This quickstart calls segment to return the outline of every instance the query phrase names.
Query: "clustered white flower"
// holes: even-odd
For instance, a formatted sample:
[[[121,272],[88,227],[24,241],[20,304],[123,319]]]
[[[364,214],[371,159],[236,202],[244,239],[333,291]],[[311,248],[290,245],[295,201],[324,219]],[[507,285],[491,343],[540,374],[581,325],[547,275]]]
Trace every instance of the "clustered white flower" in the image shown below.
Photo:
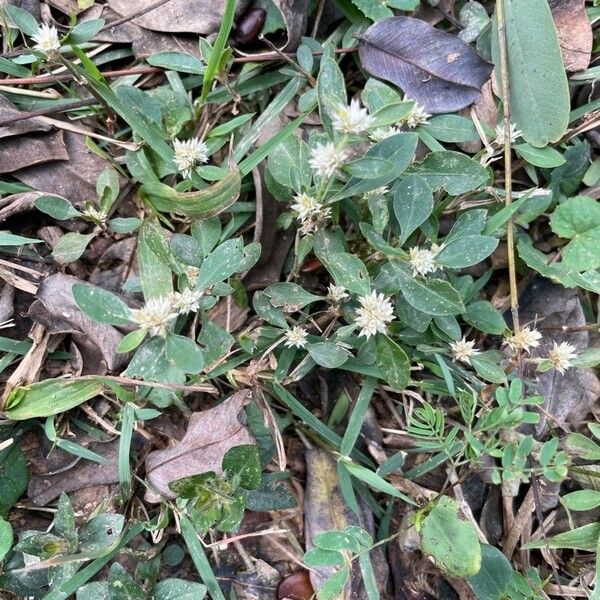
[[[53,50],[59,50],[60,46],[60,42],[57,31],[55,27],[42,24],[38,29],[37,33],[30,37],[37,43],[33,46],[34,49],[45,53],[46,55]]]
[[[389,191],[390,191],[388,186],[382,186],[380,187],[369,191],[364,193],[363,196],[366,199],[370,198],[375,197],[383,196],[389,193]]]
[[[173,142],[174,156],[173,160],[181,174],[185,178],[189,177],[193,168],[199,164],[207,163],[208,157],[208,148],[206,144],[197,138],[193,138],[183,141],[175,139]]]
[[[349,296],[346,290],[343,286],[336,285],[331,283],[328,288],[327,299],[331,302],[337,304],[348,298]]]
[[[393,312],[393,306],[389,298],[382,293],[373,291],[369,294],[359,297],[360,306],[356,311],[355,323],[360,329],[359,336],[363,336],[368,339],[377,333],[381,333],[385,334],[387,331],[387,324],[395,319]]]
[[[332,177],[335,173],[344,163],[348,157],[348,153],[342,148],[338,148],[332,141],[324,144],[317,144],[311,151],[311,157],[308,162],[310,166],[318,176],[326,178]]]
[[[305,328],[299,326],[295,326],[290,330],[286,331],[285,336],[285,340],[284,345],[287,347],[292,347],[303,348],[306,346],[308,333]]]
[[[542,335],[536,328],[524,327],[515,332],[516,333],[506,338],[505,343],[513,352],[523,351],[524,352],[530,352],[530,350],[539,346]]]
[[[358,99],[352,99],[349,106],[339,106],[333,111],[332,118],[332,125],[334,129],[346,134],[361,134],[371,127],[373,119],[368,113],[367,109],[361,108]]]
[[[395,126],[390,126],[388,127],[382,127],[376,128],[370,131],[368,135],[371,140],[375,142],[379,142],[401,132],[399,128]]]
[[[576,347],[566,342],[562,342],[558,344],[554,341],[553,347],[548,354],[548,359],[552,365],[559,373],[563,374],[568,369],[573,366],[572,360],[577,359],[577,354]]]
[[[436,258],[443,248],[443,245],[433,244],[430,249],[414,247],[409,250],[409,263],[413,270],[413,275],[416,276],[420,275],[422,276],[435,271],[442,268],[436,262]]]
[[[450,346],[454,359],[471,365],[471,357],[473,357],[481,352],[475,348],[475,341],[471,340],[469,341],[463,336],[461,340],[451,343]]]
[[[177,317],[177,313],[173,309],[171,298],[165,296],[160,298],[155,298],[148,300],[142,308],[131,310],[132,320],[139,325],[141,329],[145,330],[152,336],[165,336],[169,324]]]
[[[138,325],[143,330],[147,331],[150,336],[165,336],[169,325],[176,319],[178,315],[191,312],[195,312],[199,310],[199,300],[202,295],[202,291],[197,291],[187,288],[181,292],[174,292],[167,296],[149,299],[140,309],[131,309],[131,320]]]
[[[504,123],[501,123],[496,126],[495,131],[495,140],[494,140],[497,145],[503,145],[504,141]],[[517,129],[515,124],[511,122],[509,127],[510,141],[511,144],[515,142],[522,136],[522,132]]]
[[[431,115],[426,112],[423,107],[419,103],[415,102],[413,107],[409,113],[406,116],[402,118],[401,122],[409,128],[414,128],[419,125],[427,123]]]
[[[326,206],[319,202],[316,198],[305,193],[302,193],[295,196],[295,203],[290,206],[297,214],[297,218],[301,224],[300,232],[305,235],[312,232],[317,229],[319,225],[329,217],[331,212],[331,208]]]

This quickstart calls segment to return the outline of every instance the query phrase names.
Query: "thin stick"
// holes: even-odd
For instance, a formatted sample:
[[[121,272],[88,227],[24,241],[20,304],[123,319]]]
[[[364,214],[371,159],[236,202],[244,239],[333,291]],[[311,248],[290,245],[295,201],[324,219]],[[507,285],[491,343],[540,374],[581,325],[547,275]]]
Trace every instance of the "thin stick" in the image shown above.
[[[502,98],[504,122],[504,138],[505,204],[508,208],[512,203],[512,174],[511,125],[510,102],[508,71],[508,63],[506,39],[506,29],[504,9],[504,0],[499,0],[496,5],[497,15],[500,58]],[[518,333],[520,326],[518,308],[518,296],[515,261],[513,219],[509,218],[507,225],[507,253],[509,273],[510,298],[514,332]]]

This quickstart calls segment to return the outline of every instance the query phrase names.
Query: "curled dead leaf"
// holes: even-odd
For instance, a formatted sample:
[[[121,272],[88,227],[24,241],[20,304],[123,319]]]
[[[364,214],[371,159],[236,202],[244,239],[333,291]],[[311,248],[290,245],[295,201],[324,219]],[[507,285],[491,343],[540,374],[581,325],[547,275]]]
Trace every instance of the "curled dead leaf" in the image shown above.
[[[593,44],[592,26],[585,10],[585,0],[548,0],[557,31],[564,64],[567,71],[572,72],[583,70],[589,66]]]
[[[193,413],[190,418],[185,437],[170,448],[151,452],[146,459],[146,476],[153,489],[166,498],[172,499],[176,496],[169,488],[170,483],[182,478],[211,471],[221,475],[222,471],[221,463],[225,454],[231,447],[247,444],[254,444],[255,440],[247,426],[243,422],[242,410],[250,401],[253,393],[249,390],[245,389],[237,392],[217,406],[209,410]],[[160,497],[148,490],[146,500],[150,502],[158,502]]]

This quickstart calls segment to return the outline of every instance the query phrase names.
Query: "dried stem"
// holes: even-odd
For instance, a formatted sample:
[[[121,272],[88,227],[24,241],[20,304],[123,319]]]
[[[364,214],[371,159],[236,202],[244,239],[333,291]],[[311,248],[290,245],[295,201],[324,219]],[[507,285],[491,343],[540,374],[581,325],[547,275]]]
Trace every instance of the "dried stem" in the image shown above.
[[[502,99],[504,123],[504,140],[505,204],[508,208],[512,203],[512,161],[511,138],[511,122],[508,66],[504,4],[504,0],[499,0],[496,5],[500,58]],[[515,335],[520,329],[518,306],[518,293],[517,289],[514,244],[514,234],[513,221],[510,217],[507,223],[507,250],[511,308],[514,329]]]

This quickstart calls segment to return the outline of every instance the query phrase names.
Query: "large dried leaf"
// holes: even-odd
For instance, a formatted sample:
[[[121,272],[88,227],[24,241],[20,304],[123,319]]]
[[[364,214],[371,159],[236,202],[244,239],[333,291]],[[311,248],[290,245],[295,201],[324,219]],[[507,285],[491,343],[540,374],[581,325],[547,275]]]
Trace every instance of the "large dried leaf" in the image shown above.
[[[219,29],[226,4],[223,0],[172,0],[132,20],[139,26],[155,31],[207,34],[215,33]],[[109,0],[108,5],[122,17],[129,17],[140,12],[156,3],[156,0],[138,0],[134,2],[127,0]],[[236,13],[241,13],[248,4],[248,0],[239,0],[236,4]]]
[[[2,142],[2,151],[0,155],[0,173],[10,173],[30,166],[49,163],[53,166],[59,161],[66,161],[70,158],[63,139],[63,131],[53,131],[46,133],[35,133],[5,138]]]
[[[37,300],[32,305],[29,313],[32,319],[43,324],[50,333],[71,333],[74,339],[84,354],[85,372],[104,373],[107,369],[112,371],[123,365],[127,358],[127,354],[118,354],[116,350],[123,336],[112,326],[93,321],[80,310],[75,301],[72,292],[73,283],[82,282],[74,277],[58,273],[45,278],[37,291]],[[92,346],[96,349],[95,356],[91,350],[86,354],[85,350]]]
[[[245,444],[254,444],[255,440],[246,425],[242,422],[244,406],[249,403],[252,393],[248,390],[241,390],[211,410],[194,413],[190,418],[187,431],[183,439],[170,448],[150,453],[146,460],[146,470],[147,478],[152,487],[164,497],[172,499],[176,496],[168,487],[171,482],[186,477],[210,471],[222,473],[222,461],[225,454],[232,447]],[[156,495],[148,493],[146,498],[150,501],[158,501]]]
[[[366,30],[359,43],[359,55],[363,65],[370,74],[398,85],[411,98],[419,102],[429,113],[455,112],[475,102],[480,96],[482,87],[489,77],[492,67],[464,42],[457,37],[435,29],[423,21],[408,17],[393,17],[377,22]]]
[[[52,161],[22,169],[12,174],[15,178],[37,190],[59,195],[77,203],[96,198],[96,181],[98,177],[106,168],[110,168],[109,163],[90,150],[85,144],[85,138],[81,135],[65,131],[63,135],[68,155],[68,160]]]
[[[49,131],[52,127],[38,118],[30,118],[17,121],[0,127],[0,139],[34,131]],[[21,116],[22,112],[11,102],[5,97],[0,95],[0,123],[8,122],[12,118]],[[2,147],[3,153],[5,150],[4,141]]]
[[[287,32],[287,42],[282,48],[289,50],[295,50],[298,46],[301,40],[304,30],[308,13],[308,0],[273,0],[273,2],[281,12],[284,20]]]
[[[585,0],[548,0],[557,31],[565,68],[571,72],[587,69],[590,62],[593,40],[592,28],[585,9]]]

